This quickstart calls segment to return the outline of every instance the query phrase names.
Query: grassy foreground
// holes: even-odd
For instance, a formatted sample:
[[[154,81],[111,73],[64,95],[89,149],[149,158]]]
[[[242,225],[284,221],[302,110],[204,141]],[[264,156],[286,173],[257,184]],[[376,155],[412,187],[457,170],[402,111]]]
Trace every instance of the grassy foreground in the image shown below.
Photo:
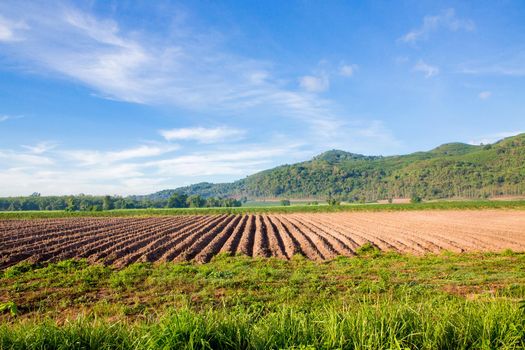
[[[158,209],[124,209],[104,211],[10,211],[0,212],[0,220],[7,219],[63,218],[72,217],[114,217],[147,216],[192,215],[246,214],[247,213],[304,213],[329,212],[374,211],[393,211],[416,210],[479,209],[525,209],[525,200],[507,201],[471,200],[473,201],[441,201],[420,203],[394,204],[349,204],[333,206],[325,205],[303,205],[281,206],[268,206],[217,208],[180,208]]]
[[[44,266],[20,264],[3,271],[0,280],[1,315],[0,342],[1,349],[253,349],[392,349],[411,348],[424,349],[525,348],[525,313],[521,302],[525,297],[525,255],[508,251],[498,254],[445,254],[420,257],[379,252],[364,248],[358,257],[337,259],[321,263],[308,261],[298,256],[290,261],[219,256],[210,263],[201,265],[192,263],[135,264],[121,270],[70,260]]]

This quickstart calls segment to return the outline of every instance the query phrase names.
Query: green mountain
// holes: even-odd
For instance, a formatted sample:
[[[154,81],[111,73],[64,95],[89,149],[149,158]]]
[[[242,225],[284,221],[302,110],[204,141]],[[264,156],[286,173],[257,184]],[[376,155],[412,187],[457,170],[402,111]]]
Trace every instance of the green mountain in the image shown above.
[[[475,146],[462,143],[448,143],[429,151],[397,156],[368,156],[337,150],[327,151],[307,161],[290,165],[284,165],[257,173],[232,183],[213,184],[209,183],[201,183],[172,190],[166,190],[147,196],[153,199],[167,198],[174,192],[207,196],[227,196],[255,198],[315,198],[322,199],[332,196],[351,201],[371,201],[390,198],[407,197],[415,194],[427,199],[459,197],[482,198],[497,195],[525,194],[525,133],[489,145]]]

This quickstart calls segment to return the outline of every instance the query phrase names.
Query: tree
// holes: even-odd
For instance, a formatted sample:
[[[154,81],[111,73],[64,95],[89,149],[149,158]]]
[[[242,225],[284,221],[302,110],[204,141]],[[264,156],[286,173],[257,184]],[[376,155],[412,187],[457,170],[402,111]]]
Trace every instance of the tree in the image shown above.
[[[205,206],[208,207],[220,207],[221,205],[221,200],[217,198],[213,197],[210,197],[206,199],[206,203]]]
[[[103,197],[103,201],[102,208],[104,210],[110,210],[114,208],[114,206],[112,198],[108,195],[107,195]]]
[[[186,201],[187,205],[191,208],[199,208],[204,206],[205,204],[205,200],[199,195],[191,195],[193,196],[189,196]]]
[[[186,195],[178,193],[173,193],[170,197],[167,202],[167,203],[166,207],[171,208],[181,208],[186,207],[188,197]]]
[[[71,196],[70,195],[67,199],[67,205],[65,210],[70,211],[74,211],[78,210],[78,207],[75,200],[75,197]]]

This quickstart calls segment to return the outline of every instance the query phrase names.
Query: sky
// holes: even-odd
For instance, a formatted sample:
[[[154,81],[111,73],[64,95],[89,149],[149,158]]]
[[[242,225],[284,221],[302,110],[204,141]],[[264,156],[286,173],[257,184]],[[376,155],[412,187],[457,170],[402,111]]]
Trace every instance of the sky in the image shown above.
[[[484,1],[271,1],[53,1],[1,0],[0,5],[0,196],[28,195],[36,191],[43,195],[88,194],[144,194],[204,181],[229,182],[278,165],[307,160],[325,150],[336,149],[369,155],[393,155],[431,149],[446,142],[487,143],[525,131],[525,2],[520,0]]]

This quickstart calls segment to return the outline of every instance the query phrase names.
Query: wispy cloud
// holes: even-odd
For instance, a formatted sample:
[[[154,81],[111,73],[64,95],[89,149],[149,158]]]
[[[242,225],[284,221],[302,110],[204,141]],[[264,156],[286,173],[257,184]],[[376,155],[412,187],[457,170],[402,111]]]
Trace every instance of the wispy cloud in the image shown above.
[[[306,91],[316,93],[326,91],[329,87],[331,85],[327,74],[322,74],[318,76],[308,75],[304,76],[299,79],[299,83],[302,89]]]
[[[144,166],[155,167],[161,176],[210,176],[219,174],[224,175],[232,175],[241,176],[265,169],[274,163],[273,159],[284,156],[286,154],[296,152],[300,144],[287,143],[282,145],[271,147],[260,145],[249,145],[244,147],[241,151],[230,148],[227,152],[225,148],[220,151],[200,152],[187,155],[150,162]]]
[[[483,100],[490,98],[492,96],[492,92],[488,91],[483,91],[478,94],[478,97]]]
[[[159,106],[177,107],[186,110],[212,114],[219,120],[230,115],[248,115],[268,119],[285,117],[299,123],[302,134],[316,138],[328,128],[319,129],[319,125],[343,124],[349,116],[342,116],[338,105],[329,99],[321,97],[317,93],[327,90],[330,85],[330,73],[324,66],[315,68],[313,73],[302,77],[299,81],[299,86],[292,84],[293,78],[276,73],[273,69],[274,63],[243,56],[230,52],[214,33],[207,33],[193,27],[188,19],[175,21],[169,33],[151,33],[137,26],[131,32],[111,18],[104,18],[63,3],[50,6],[20,1],[5,7],[0,1],[0,13],[28,24],[24,41],[13,44],[3,54],[17,60],[17,66],[26,65],[31,72],[53,72],[91,87],[98,96],[123,101]],[[355,73],[356,65],[347,64],[338,72],[347,76]],[[206,134],[203,138],[191,137],[196,141],[205,143]]]
[[[328,86],[327,78],[306,78],[304,84],[305,92],[288,85],[287,80],[271,72],[272,63],[235,54],[224,48],[214,34],[199,31],[186,21],[174,21],[172,31],[163,35],[149,33],[136,27],[133,32],[122,29],[112,18],[100,18],[92,14],[64,4],[54,6],[29,4],[22,2],[17,6],[0,6],[0,11],[13,18],[19,18],[31,27],[25,32],[25,40],[10,46],[6,54],[31,67],[31,71],[40,70],[57,73],[91,87],[99,96],[128,102],[152,105],[171,105],[190,110],[219,112],[225,114],[241,112],[258,112],[262,114],[294,117],[309,121],[314,114],[318,119],[333,114],[333,103],[308,92],[322,90]]]
[[[451,8],[443,11],[440,14],[432,16],[424,16],[421,27],[411,30],[400,38],[399,41],[407,43],[414,43],[421,40],[426,40],[431,33],[443,28],[452,31],[464,30],[468,31],[472,31],[475,29],[475,25],[473,21],[469,19],[463,19],[456,16],[455,10]]]
[[[57,147],[57,143],[49,141],[43,141],[45,142],[40,142],[35,145],[22,145],[22,147],[30,151],[30,153],[37,154],[42,154],[47,152]]]
[[[421,72],[424,74],[425,78],[430,78],[439,74],[439,68],[436,66],[431,65],[424,62],[423,60],[419,60],[415,65],[413,68],[414,71]]]
[[[20,116],[4,115],[0,115],[0,122],[4,122],[9,120],[13,120],[23,118],[23,116],[18,115]]]
[[[345,77],[349,77],[353,76],[358,67],[356,64],[342,64],[339,69],[339,73],[340,75]]]
[[[178,187],[184,184],[208,179],[227,176],[232,180],[275,165],[277,159],[296,157],[301,151],[302,144],[284,142],[274,147],[263,144],[243,145],[241,152],[238,145],[224,146],[206,151],[199,151],[178,155],[169,153],[172,145],[158,146],[141,145],[127,149],[110,151],[57,149],[45,156],[34,154],[33,150],[27,149],[21,151],[11,150],[0,150],[0,183],[10,185],[1,187],[0,196],[28,194],[36,191],[46,194],[66,194],[79,193],[102,194],[131,194],[150,193],[161,189]]]
[[[491,144],[504,138],[505,138],[518,135],[518,134],[525,133],[525,131],[509,131],[505,132],[501,132],[485,135],[482,136],[476,139],[471,140],[467,143],[474,145],[487,144]]]
[[[11,21],[0,15],[0,42],[6,42],[6,43],[19,41],[23,40],[21,33],[24,30],[29,28],[24,22],[20,21]]]
[[[157,156],[172,152],[178,149],[178,146],[174,145],[156,146],[143,145],[135,147],[116,151],[109,151],[105,152],[92,150],[72,150],[61,152],[68,159],[77,162],[78,165],[87,166],[98,164],[112,164],[117,162],[139,158],[145,158]]]
[[[483,66],[464,68],[460,69],[460,73],[471,75],[491,75],[502,76],[517,77],[521,77],[525,76],[525,66],[521,67],[517,66],[511,67],[513,66],[507,66],[499,64],[495,64],[497,65]]]
[[[331,148],[335,148],[368,155],[372,155],[385,154],[385,150],[389,150],[387,154],[394,154],[398,151],[402,144],[392,133],[386,125],[380,120],[355,120],[350,122],[337,119],[333,120],[317,120],[314,125],[315,132],[310,135],[308,139],[310,145],[315,147],[318,152]]]
[[[487,57],[469,62],[466,62],[460,65],[458,69],[459,73],[471,75],[489,75],[513,77],[521,77],[525,76],[525,50],[522,48],[505,51],[492,56],[493,57]]]
[[[180,128],[168,130],[161,130],[160,133],[167,141],[177,140],[190,140],[202,143],[214,143],[222,141],[237,140],[245,135],[245,130],[221,126],[223,127],[211,128],[196,127],[192,128]]]
[[[48,157],[30,153],[14,151],[15,150],[0,150],[0,158],[3,164],[9,164],[12,166],[42,166],[54,164],[54,161]]]

